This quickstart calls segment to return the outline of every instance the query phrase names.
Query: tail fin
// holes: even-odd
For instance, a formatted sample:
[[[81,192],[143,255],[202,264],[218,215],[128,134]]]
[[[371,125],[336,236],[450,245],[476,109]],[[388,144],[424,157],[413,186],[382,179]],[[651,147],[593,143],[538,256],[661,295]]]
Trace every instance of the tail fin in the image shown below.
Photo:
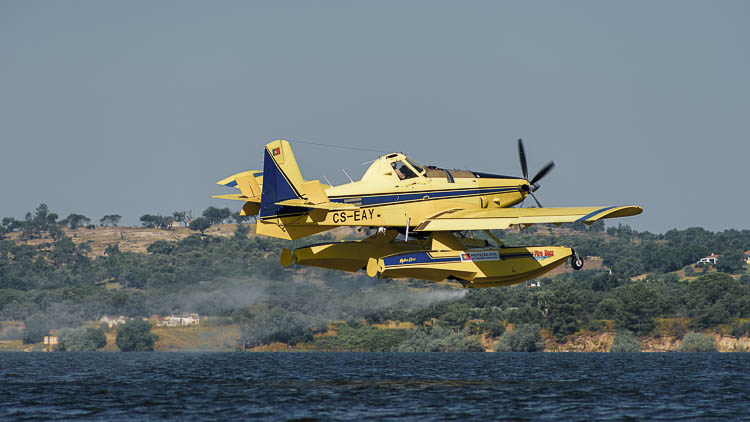
[[[304,211],[304,207],[299,210],[288,209],[293,207],[283,207],[275,204],[279,202],[291,199],[301,198],[303,193],[302,186],[304,182],[289,142],[285,140],[276,140],[266,145],[264,152],[263,183],[260,210],[260,217],[276,216],[282,213],[290,213]]]

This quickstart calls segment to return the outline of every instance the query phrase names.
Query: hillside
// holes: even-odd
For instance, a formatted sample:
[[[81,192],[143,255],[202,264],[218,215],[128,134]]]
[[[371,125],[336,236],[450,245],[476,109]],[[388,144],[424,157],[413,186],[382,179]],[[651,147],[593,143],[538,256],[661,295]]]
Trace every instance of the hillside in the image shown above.
[[[22,221],[3,219],[5,239],[0,239],[0,321],[22,321],[24,343],[37,343],[50,329],[81,337],[81,328],[105,315],[139,318],[192,311],[208,318],[223,318],[231,328],[216,330],[211,328],[158,331],[161,338],[156,347],[160,350],[227,350],[239,344],[250,350],[289,349],[399,351],[486,351],[522,340],[529,341],[525,349],[568,350],[599,350],[607,348],[616,333],[631,331],[641,339],[644,350],[670,350],[690,331],[715,335],[721,350],[744,350],[744,343],[732,343],[728,338],[742,339],[750,334],[750,279],[741,251],[750,250],[750,231],[728,230],[716,233],[696,228],[657,234],[634,231],[628,227],[544,226],[494,232],[506,245],[567,245],[588,259],[582,272],[563,267],[527,285],[466,291],[451,285],[407,279],[397,280],[371,278],[360,272],[352,274],[309,267],[281,267],[279,253],[293,242],[252,235],[238,235],[238,225],[222,225],[210,228],[204,237],[184,228],[166,230],[128,227],[69,228],[45,216],[42,205],[37,216]],[[304,242],[357,238],[365,235],[348,228],[310,238]],[[4,327],[0,337],[8,348],[15,348],[21,331]],[[723,256],[715,266],[696,268],[694,262],[712,252]],[[18,231],[9,233],[9,226],[23,229],[23,239]]]
[[[196,232],[184,227],[179,227],[167,230],[156,228],[134,227],[123,226],[119,227],[98,227],[91,229],[80,227],[74,230],[67,227],[62,228],[63,233],[77,244],[88,244],[91,248],[90,257],[102,256],[108,245],[118,244],[119,249],[123,252],[145,253],[148,246],[152,243],[160,240],[173,242],[182,240]],[[236,225],[232,224],[222,224],[224,225],[213,226],[206,230],[206,234],[212,236],[227,237],[233,235]],[[17,243],[38,246],[53,241],[47,237],[24,241],[20,239],[21,232],[10,232],[6,236]],[[254,224],[252,230],[254,233]]]
[[[61,227],[62,231],[66,236],[71,238],[75,244],[87,244],[92,248],[88,255],[93,258],[104,255],[105,249],[110,245],[117,244],[121,252],[146,253],[147,247],[157,241],[177,242],[199,233],[183,226],[169,229],[151,228],[132,226],[104,227],[98,226],[92,229],[82,227],[72,230],[67,227]],[[227,238],[233,236],[236,229],[236,224],[222,224],[212,226],[204,232],[207,236]],[[19,244],[24,244],[32,246],[38,246],[51,243],[53,239],[46,237],[27,240],[21,240],[21,231],[6,233],[7,238]],[[358,236],[354,228],[343,227],[327,232],[337,239],[343,239]],[[255,224],[246,223],[250,230],[250,238],[255,236]]]

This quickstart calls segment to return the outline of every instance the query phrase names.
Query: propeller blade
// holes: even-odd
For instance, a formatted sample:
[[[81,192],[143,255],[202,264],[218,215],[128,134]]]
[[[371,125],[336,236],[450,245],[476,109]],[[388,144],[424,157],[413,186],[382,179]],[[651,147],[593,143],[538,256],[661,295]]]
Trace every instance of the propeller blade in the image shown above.
[[[545,176],[553,169],[555,165],[553,161],[551,161],[540,170],[534,177],[530,182],[531,185],[533,185],[540,180]]]
[[[530,194],[536,203],[538,207],[539,208],[543,208],[542,204],[540,203],[533,193],[530,192]]]
[[[520,138],[519,137],[518,142],[519,156],[522,170],[522,174],[524,179],[528,180],[528,174],[526,157],[525,152],[523,145],[522,139]]]

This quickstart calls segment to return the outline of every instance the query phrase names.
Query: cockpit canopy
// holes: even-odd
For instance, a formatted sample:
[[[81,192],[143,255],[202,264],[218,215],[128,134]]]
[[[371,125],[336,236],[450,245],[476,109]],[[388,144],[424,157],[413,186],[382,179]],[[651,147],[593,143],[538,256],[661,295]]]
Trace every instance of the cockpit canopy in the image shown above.
[[[474,172],[467,170],[449,170],[433,166],[423,166],[419,165],[407,156],[400,153],[393,153],[386,156],[378,158],[373,162],[365,173],[362,178],[363,181],[388,181],[388,182],[421,178],[428,178],[433,180],[442,179],[450,183],[454,183],[456,179],[467,178],[516,178],[514,177]]]
[[[403,154],[399,153],[394,153],[379,158],[373,162],[363,176],[361,180],[405,180],[424,176],[425,169]]]
[[[424,171],[420,166],[415,163],[408,157],[404,156],[404,158],[400,160],[391,162],[391,167],[393,168],[396,175],[401,180],[417,177],[423,173]]]

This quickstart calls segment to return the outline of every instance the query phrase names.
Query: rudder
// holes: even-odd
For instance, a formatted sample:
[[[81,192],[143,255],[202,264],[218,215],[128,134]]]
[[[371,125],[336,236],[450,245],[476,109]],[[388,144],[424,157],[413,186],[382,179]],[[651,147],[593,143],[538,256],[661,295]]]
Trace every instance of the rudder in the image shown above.
[[[302,211],[290,208],[298,208],[277,206],[276,203],[290,199],[301,198],[303,193],[302,186],[304,182],[289,142],[285,140],[276,140],[266,145],[264,152],[263,181],[260,211],[260,218]]]

